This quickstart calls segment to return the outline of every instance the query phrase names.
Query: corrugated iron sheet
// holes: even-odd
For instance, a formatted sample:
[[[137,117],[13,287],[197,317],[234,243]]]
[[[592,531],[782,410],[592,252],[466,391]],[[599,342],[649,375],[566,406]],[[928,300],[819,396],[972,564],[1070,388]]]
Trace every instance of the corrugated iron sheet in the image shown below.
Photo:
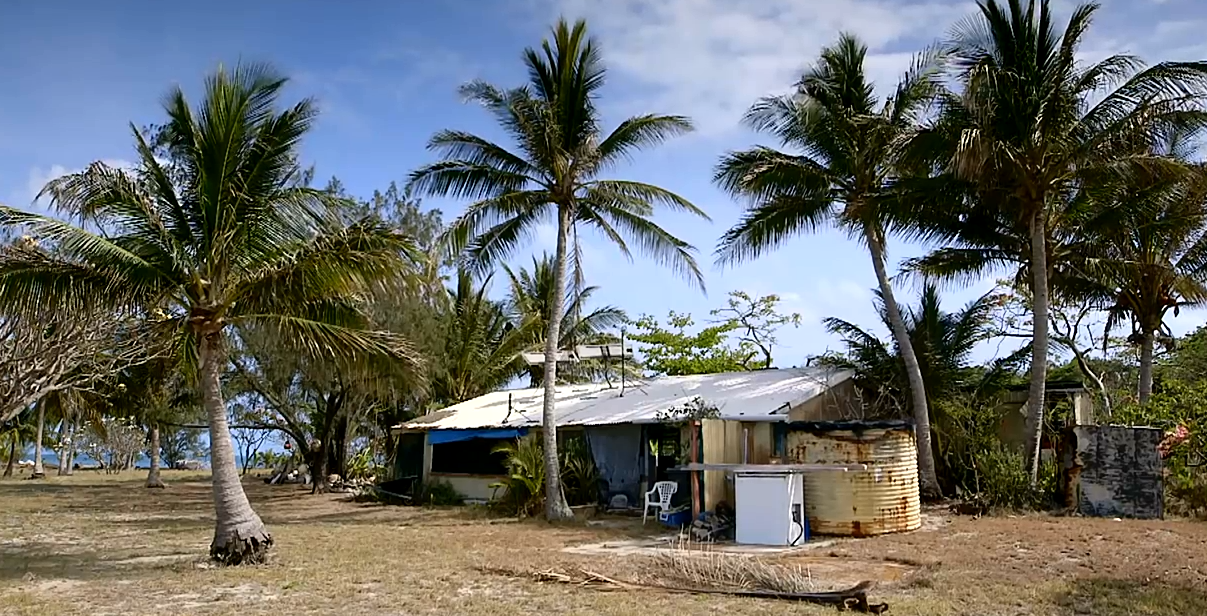
[[[813,464],[867,464],[867,471],[809,472],[805,475],[806,508],[812,533],[861,537],[914,530],[921,526],[916,444],[912,426],[899,422],[816,422],[789,424],[787,436],[787,456],[790,463]]]
[[[659,413],[674,407],[683,407],[696,396],[719,408],[721,418],[744,421],[781,421],[787,418],[789,408],[802,404],[824,393],[834,386],[851,378],[851,372],[815,366],[809,367],[698,375],[662,377],[627,383],[622,396],[618,383],[557,386],[555,393],[555,413],[558,426],[580,426],[659,422]],[[533,427],[542,425],[543,387],[493,392],[426,415],[394,427],[405,430],[472,429],[503,427]]]

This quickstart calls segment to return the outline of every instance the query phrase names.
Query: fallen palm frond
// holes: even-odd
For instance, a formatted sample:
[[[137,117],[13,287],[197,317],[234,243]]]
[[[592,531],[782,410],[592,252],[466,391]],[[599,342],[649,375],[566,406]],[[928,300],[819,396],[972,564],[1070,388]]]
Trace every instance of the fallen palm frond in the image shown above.
[[[480,568],[483,572],[512,577],[528,577],[540,582],[570,584],[602,590],[660,590],[666,592],[705,594],[722,594],[732,596],[799,601],[833,606],[859,612],[879,614],[887,610],[887,604],[869,604],[866,594],[873,584],[865,581],[846,589],[815,591],[814,583],[807,569],[767,564],[753,557],[683,549],[676,549],[652,559],[641,571],[638,577],[631,579],[619,579],[584,569],[571,572],[552,569],[526,571],[502,568]]]

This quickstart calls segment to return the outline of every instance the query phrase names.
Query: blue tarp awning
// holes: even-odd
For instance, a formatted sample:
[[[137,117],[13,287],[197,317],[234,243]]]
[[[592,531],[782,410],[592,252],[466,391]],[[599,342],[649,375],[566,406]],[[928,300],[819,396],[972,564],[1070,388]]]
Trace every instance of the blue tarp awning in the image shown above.
[[[480,438],[487,439],[512,439],[522,437],[528,433],[528,428],[499,428],[497,429],[452,429],[432,430],[428,432],[428,443],[432,445],[456,442]]]

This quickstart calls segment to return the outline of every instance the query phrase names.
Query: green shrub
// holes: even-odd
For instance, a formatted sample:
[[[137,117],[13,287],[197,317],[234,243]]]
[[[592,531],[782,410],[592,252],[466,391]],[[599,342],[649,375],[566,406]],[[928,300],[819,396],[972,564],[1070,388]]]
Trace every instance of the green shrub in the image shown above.
[[[1188,384],[1174,380],[1163,382],[1161,390],[1154,394],[1147,405],[1129,404],[1117,408],[1110,420],[1114,424],[1157,427],[1166,431],[1167,437],[1162,447],[1164,456],[1166,511],[1176,515],[1207,516],[1207,467],[1203,466],[1204,454],[1207,450],[1207,383]],[[1178,432],[1182,433],[1181,437],[1173,437]]]
[[[365,447],[352,456],[347,462],[345,470],[347,475],[346,479],[353,480],[367,479],[371,477],[383,477],[385,469],[375,458],[373,449],[370,447]]]
[[[545,492],[545,478],[543,448],[539,435],[527,435],[513,442],[501,444],[493,451],[505,453],[506,476],[504,480],[493,485],[495,495],[491,503],[493,508],[508,515],[528,516],[537,514],[544,508]],[[560,441],[559,458],[563,490],[570,505],[590,504],[597,501],[600,477],[589,448],[583,437],[575,436]]]
[[[416,502],[419,504],[437,506],[458,506],[464,504],[465,496],[460,493],[447,481],[436,479],[418,487]]]
[[[975,464],[980,486],[972,500],[987,509],[1025,510],[1046,509],[1053,505],[1057,491],[1057,464],[1053,461],[1042,463],[1036,487],[1032,488],[1029,474],[1024,467],[1024,458],[1021,453],[998,443],[978,456]]]

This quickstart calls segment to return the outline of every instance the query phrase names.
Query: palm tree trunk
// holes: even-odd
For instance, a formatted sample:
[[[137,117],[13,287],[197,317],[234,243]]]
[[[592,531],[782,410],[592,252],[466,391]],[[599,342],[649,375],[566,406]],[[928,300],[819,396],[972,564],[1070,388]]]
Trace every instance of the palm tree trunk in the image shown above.
[[[556,358],[564,307],[567,248],[571,222],[571,209],[566,206],[558,206],[558,231],[554,268],[554,291],[545,340],[544,389],[542,418],[543,432],[543,447],[546,489],[546,517],[549,521],[570,519],[574,516],[561,489],[557,441],[555,406],[556,379],[557,369]]]
[[[938,480],[932,443],[928,403],[919,363],[898,305],[895,300],[885,266],[885,249],[882,239],[876,230],[868,229],[866,235],[877,279],[893,331],[893,335],[903,358],[911,391],[916,437],[919,479],[922,496],[929,499],[940,499],[942,495]]]
[[[226,409],[222,396],[220,378],[223,362],[221,332],[206,332],[202,337],[200,352],[200,370],[202,402],[208,416],[211,451],[212,485],[216,517],[215,533],[210,549],[210,556],[224,564],[263,563],[273,540],[265,525],[252,508],[243,490],[235,460],[233,442],[228,425]]]
[[[38,402],[38,410],[36,432],[36,438],[34,454],[34,467],[31,474],[31,478],[44,478],[45,474],[43,463],[43,446],[45,415],[45,408],[42,402]]]
[[[18,435],[16,429],[10,432],[10,448],[8,460],[2,476],[5,477],[11,477],[13,474],[17,456],[18,455],[17,448]]]
[[[1139,375],[1138,398],[1141,405],[1147,404],[1151,396],[1153,383],[1153,372],[1155,337],[1155,331],[1145,330],[1142,335]]]
[[[1031,378],[1027,406],[1027,415],[1025,424],[1026,438],[1024,462],[1033,486],[1037,483],[1039,470],[1045,408],[1045,392],[1048,348],[1049,344],[1049,301],[1046,244],[1046,227],[1042,208],[1031,221],[1031,252],[1033,315],[1032,355]]]
[[[149,431],[149,454],[150,460],[149,471],[145,486],[148,488],[166,488],[160,477],[160,432],[158,424],[153,424]]]

